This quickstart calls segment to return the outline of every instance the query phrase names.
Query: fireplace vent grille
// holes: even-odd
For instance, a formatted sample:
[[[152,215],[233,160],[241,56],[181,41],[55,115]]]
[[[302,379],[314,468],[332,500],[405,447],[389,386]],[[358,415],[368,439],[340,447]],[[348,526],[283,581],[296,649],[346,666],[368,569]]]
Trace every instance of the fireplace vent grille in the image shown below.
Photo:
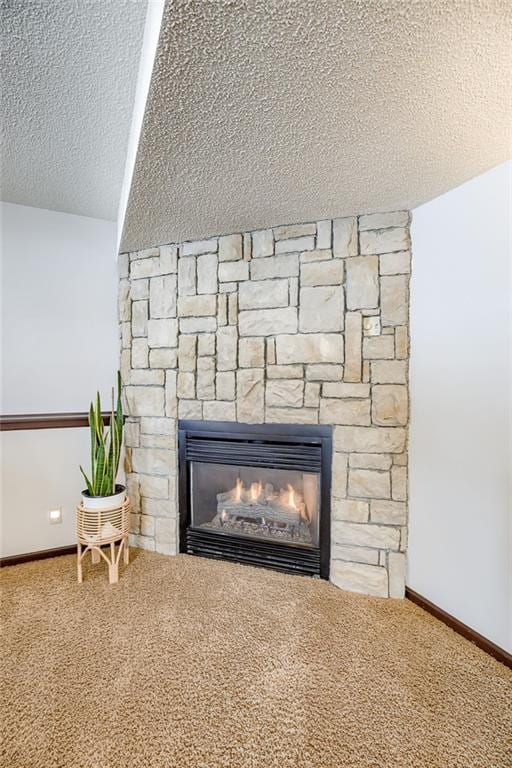
[[[264,442],[198,438],[188,437],[186,447],[186,461],[206,461],[210,463],[224,463],[248,466],[261,466],[279,469],[294,469],[309,472],[319,472],[321,468],[322,456],[322,450],[320,445],[289,444],[282,444],[272,438],[272,442]]]

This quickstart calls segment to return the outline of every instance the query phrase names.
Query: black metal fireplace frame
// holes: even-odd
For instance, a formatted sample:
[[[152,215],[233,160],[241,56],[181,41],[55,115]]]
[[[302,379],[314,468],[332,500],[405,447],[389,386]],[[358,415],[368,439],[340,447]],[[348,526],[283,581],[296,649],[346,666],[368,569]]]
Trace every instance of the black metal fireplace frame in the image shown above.
[[[178,420],[179,496],[179,552],[267,567],[291,573],[302,573],[329,579],[330,553],[331,467],[332,463],[332,427],[323,425],[257,424],[252,425],[229,422]],[[285,468],[319,472],[321,484],[320,494],[319,547],[315,548],[299,543],[278,543],[234,535],[218,531],[191,527],[190,466],[191,461],[202,461],[210,463],[232,463],[236,456],[236,462],[269,467],[274,469]],[[284,447],[273,461],[267,457],[266,444]]]

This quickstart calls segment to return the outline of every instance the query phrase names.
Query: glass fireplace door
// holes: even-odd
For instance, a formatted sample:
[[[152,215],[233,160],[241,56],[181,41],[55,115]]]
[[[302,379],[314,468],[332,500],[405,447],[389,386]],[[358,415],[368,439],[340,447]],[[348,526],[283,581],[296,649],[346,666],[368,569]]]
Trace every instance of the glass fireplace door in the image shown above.
[[[191,526],[196,529],[203,529],[227,534],[286,543],[319,547],[320,491],[320,474],[315,472],[222,464],[192,461],[190,465]]]

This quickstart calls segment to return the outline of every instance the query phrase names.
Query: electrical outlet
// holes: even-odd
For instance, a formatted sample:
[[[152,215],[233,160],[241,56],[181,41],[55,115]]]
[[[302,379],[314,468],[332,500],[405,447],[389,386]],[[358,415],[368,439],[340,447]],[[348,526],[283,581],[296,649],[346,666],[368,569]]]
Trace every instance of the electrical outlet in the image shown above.
[[[61,524],[63,517],[62,512],[62,508],[50,509],[48,515],[50,524]]]

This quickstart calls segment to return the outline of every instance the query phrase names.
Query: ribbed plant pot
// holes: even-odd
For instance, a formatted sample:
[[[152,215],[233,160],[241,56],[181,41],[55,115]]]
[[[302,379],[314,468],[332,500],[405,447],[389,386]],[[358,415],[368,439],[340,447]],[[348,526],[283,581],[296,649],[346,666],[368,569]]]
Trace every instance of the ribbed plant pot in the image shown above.
[[[126,496],[126,487],[122,485],[116,485],[116,493],[108,496],[90,496],[86,490],[82,491],[82,504],[84,509],[91,510],[109,510],[121,507],[125,500]]]

